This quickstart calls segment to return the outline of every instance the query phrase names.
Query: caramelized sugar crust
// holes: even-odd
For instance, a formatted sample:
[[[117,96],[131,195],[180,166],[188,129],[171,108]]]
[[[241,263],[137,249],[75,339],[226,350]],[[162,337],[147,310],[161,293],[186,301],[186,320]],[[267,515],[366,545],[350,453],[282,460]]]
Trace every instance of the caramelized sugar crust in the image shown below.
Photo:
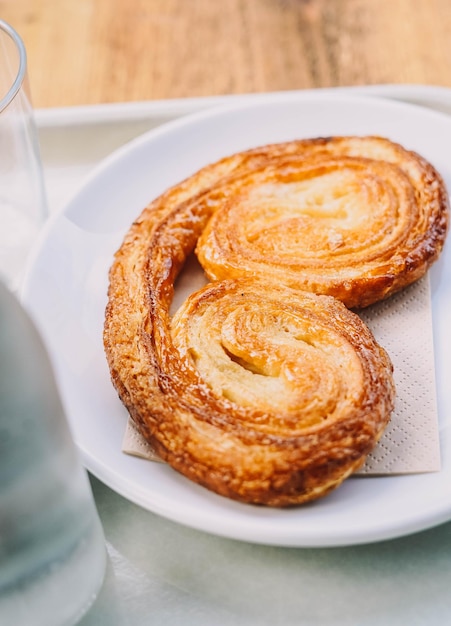
[[[335,296],[351,308],[364,307],[387,297],[420,278],[438,257],[443,247],[449,220],[448,198],[442,179],[436,170],[420,156],[386,139],[378,137],[335,137],[272,145],[246,153],[231,175],[214,186],[208,193],[212,216],[197,245],[196,251],[200,262],[211,280],[248,275],[286,284],[296,288]]]
[[[153,201],[132,225],[112,263],[104,332],[104,344],[114,386],[142,434],[174,469],[214,492],[244,502],[277,506],[300,504],[325,495],[359,467],[379,439],[393,408],[395,393],[390,360],[359,317],[334,298],[295,289],[270,275],[266,278],[259,274],[213,282],[189,298],[172,319],[170,313],[176,278],[215,211],[237,179],[242,179],[244,166],[258,178],[269,157],[279,154],[289,161],[307,141],[294,143],[264,148],[229,157],[202,170]],[[328,148],[329,140],[309,142],[320,151]]]

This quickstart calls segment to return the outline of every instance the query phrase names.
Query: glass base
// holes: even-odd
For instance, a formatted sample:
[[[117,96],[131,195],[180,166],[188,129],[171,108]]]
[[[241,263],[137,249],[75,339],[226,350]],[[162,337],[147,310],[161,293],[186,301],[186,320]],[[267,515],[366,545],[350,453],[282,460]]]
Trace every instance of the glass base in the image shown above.
[[[21,626],[71,626],[77,623],[88,610],[96,598],[102,584],[106,567],[106,552],[103,533],[99,520],[96,515],[87,532],[64,561],[56,563],[44,572],[5,590],[0,595],[0,623]]]

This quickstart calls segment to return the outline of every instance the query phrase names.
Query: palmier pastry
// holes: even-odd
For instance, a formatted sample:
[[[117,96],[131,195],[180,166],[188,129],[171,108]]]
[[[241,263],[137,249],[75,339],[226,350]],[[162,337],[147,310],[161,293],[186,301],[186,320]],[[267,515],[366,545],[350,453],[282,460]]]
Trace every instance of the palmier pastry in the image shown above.
[[[217,493],[244,502],[277,506],[298,504],[323,496],[359,467],[379,439],[393,408],[394,389],[390,359],[358,316],[333,297],[305,293],[270,281],[243,279],[214,282],[190,297],[172,319],[170,313],[174,282],[210,216],[216,191],[209,191],[219,178],[227,179],[244,162],[267,160],[258,154],[233,157],[205,169],[152,202],[131,227],[111,266],[109,292],[104,331],[104,343],[113,383],[138,428],[165,461],[193,481]]]
[[[442,179],[436,170],[420,156],[386,139],[378,137],[333,137],[268,146],[245,154],[242,161],[228,178],[220,180],[210,192],[212,217],[197,245],[197,257],[211,280],[247,275],[283,283],[296,288],[337,297],[349,307],[363,307],[385,298],[420,278],[437,258],[443,246],[448,224],[448,198]]]

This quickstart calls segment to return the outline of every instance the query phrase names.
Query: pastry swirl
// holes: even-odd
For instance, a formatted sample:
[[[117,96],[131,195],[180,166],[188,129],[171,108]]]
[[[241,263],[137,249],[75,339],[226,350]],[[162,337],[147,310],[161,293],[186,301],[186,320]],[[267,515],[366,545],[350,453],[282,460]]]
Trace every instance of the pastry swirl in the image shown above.
[[[276,282],[245,278],[214,282],[190,297],[172,319],[170,313],[175,280],[211,216],[215,199],[225,191],[217,189],[217,180],[227,180],[244,161],[258,166],[263,157],[258,153],[234,156],[208,167],[153,201],[132,225],[112,263],[104,330],[104,344],[114,386],[143,436],[172,467],[194,481],[219,494],[244,502],[277,506],[300,504],[327,494],[359,467],[379,439],[393,408],[394,389],[391,361],[359,317],[334,298],[302,292]]]
[[[191,295],[175,315],[172,326],[172,339],[183,367],[196,381],[191,388],[195,396],[203,389],[202,410],[210,421],[207,431],[200,436],[200,424],[196,424],[197,439],[190,464],[190,473],[200,457],[209,468],[200,481],[195,473],[191,477],[217,492],[243,501],[277,506],[299,504],[326,495],[359,467],[380,438],[393,408],[394,391],[391,361],[361,320],[336,299],[246,279],[213,282]],[[183,382],[177,392],[186,400],[186,386]],[[189,404],[198,404],[193,397]]]
[[[364,307],[389,296],[420,278],[438,257],[443,246],[448,226],[448,198],[442,179],[436,170],[420,156],[386,139],[378,137],[334,137],[326,139],[305,140],[270,146],[247,153],[248,158],[241,163],[226,180],[219,181],[217,187],[211,191],[212,216],[197,245],[196,251],[200,262],[210,279],[215,280],[246,275],[284,283],[292,287],[337,297],[349,307]]]

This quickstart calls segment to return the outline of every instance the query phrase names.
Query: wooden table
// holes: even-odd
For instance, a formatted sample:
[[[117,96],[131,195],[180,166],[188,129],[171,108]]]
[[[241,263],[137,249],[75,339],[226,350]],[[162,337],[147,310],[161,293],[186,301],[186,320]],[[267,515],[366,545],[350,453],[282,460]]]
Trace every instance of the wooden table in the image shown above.
[[[447,0],[0,0],[0,17],[11,23],[23,37],[28,51],[30,80],[35,107],[44,107],[131,101],[323,87],[389,83],[418,83],[451,86],[451,2]]]

